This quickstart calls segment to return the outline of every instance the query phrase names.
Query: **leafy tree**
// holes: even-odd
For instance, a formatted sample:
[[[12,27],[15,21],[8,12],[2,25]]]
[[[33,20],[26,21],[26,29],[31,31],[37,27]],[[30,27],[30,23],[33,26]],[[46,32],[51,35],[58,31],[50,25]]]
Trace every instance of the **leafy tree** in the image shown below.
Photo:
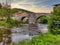
[[[60,32],[60,6],[56,7],[54,7],[53,12],[52,11],[48,24],[50,25],[48,27],[51,32],[51,33],[55,34],[59,34]]]
[[[11,14],[12,16],[11,9],[8,9],[4,7],[0,9],[0,18],[2,18],[3,20],[4,17],[8,20],[6,21],[10,20]]]
[[[2,18],[8,16],[6,15],[7,11],[3,8],[1,8],[0,11],[0,18],[4,19]]]

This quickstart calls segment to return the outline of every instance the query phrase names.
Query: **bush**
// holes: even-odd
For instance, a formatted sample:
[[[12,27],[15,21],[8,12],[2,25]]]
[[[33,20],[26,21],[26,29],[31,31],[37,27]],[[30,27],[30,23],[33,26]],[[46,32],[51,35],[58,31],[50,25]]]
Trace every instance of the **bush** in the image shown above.
[[[57,8],[54,8],[53,12],[51,14],[48,24],[49,25],[48,28],[49,29],[51,33],[56,34],[60,34],[60,7],[55,7]]]
[[[11,19],[6,23],[8,23],[12,26],[21,26],[22,24],[22,22],[12,19]]]
[[[18,44],[16,45],[60,45],[60,38],[59,40],[60,36],[60,35],[55,35],[51,34],[43,35],[41,34],[35,37],[33,37],[31,41],[25,41],[21,42]]]
[[[56,17],[52,17],[49,21],[49,29],[51,33],[55,34],[59,34],[60,32],[60,17],[54,16]]]
[[[4,21],[0,21],[0,27],[9,27],[12,26]]]

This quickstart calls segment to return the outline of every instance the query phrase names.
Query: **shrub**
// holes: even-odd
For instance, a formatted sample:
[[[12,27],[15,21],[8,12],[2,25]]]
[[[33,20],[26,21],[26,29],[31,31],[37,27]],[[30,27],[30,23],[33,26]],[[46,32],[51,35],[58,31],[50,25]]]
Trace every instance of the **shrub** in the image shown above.
[[[33,37],[31,41],[25,41],[21,42],[18,44],[16,45],[60,45],[60,38],[59,40],[60,36],[58,35],[48,34],[44,35],[40,34],[42,35],[39,35],[35,37]]]
[[[11,19],[6,23],[8,23],[12,26],[21,26],[22,24],[22,22],[12,19]]]
[[[12,26],[4,21],[0,21],[0,26],[3,27],[9,27]]]
[[[51,33],[56,34],[60,34],[60,7],[55,7],[52,13],[51,14],[48,24],[49,25],[48,28],[49,29]]]

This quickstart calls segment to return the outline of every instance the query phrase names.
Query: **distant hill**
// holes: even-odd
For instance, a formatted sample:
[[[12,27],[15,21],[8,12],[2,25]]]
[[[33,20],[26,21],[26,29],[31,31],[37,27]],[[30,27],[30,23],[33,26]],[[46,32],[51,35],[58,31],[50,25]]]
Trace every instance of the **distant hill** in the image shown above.
[[[20,11],[30,13],[41,14],[51,14],[49,13],[37,13],[30,11],[24,9],[16,8],[11,9],[15,11],[15,12]]]
[[[11,10],[17,11],[15,12],[19,11],[31,13],[35,13],[34,12],[23,9],[19,8],[14,8]]]

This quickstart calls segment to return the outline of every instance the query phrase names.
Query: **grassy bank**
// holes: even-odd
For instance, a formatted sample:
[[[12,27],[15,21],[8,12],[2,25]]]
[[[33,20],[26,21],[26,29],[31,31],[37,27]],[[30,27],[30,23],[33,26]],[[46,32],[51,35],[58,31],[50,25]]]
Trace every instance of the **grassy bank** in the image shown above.
[[[60,45],[60,35],[56,35],[50,34],[42,35],[42,34],[36,37],[33,37],[31,41],[25,41],[21,42],[18,44],[16,45]]]
[[[21,22],[16,20],[11,19],[9,22],[4,21],[0,21],[0,27],[6,27],[4,28],[12,27],[16,27],[14,26],[18,27],[22,26],[24,23]]]

